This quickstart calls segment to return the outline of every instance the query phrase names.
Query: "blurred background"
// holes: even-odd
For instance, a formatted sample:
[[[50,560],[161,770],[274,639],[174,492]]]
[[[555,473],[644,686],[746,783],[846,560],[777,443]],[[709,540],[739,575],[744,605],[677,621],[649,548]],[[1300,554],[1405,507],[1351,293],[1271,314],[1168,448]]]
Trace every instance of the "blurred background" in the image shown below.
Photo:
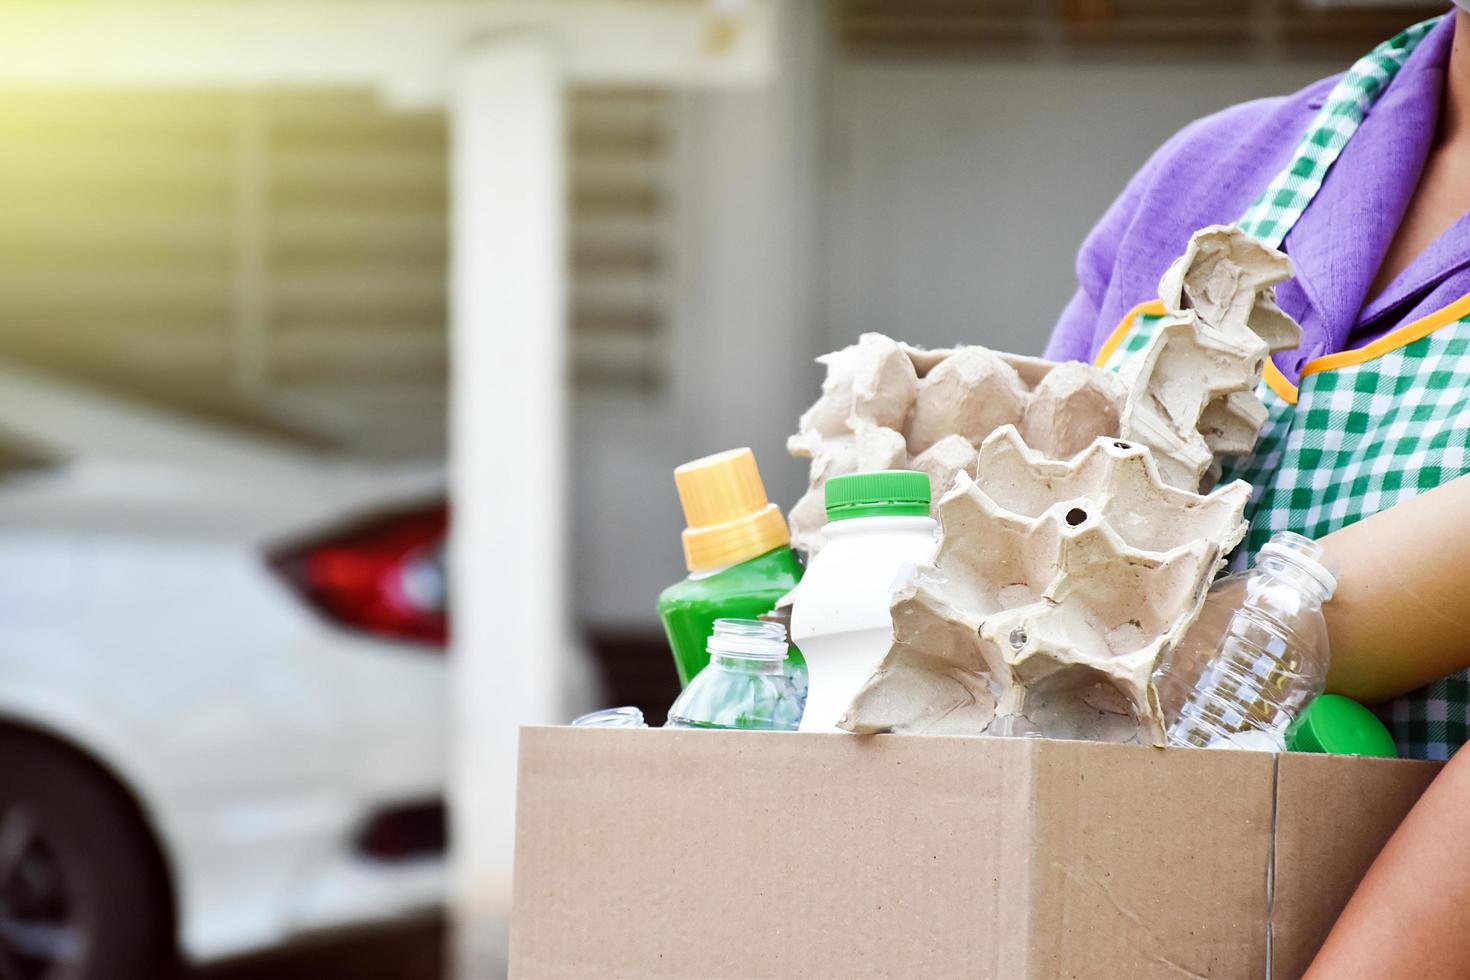
[[[439,916],[454,879],[461,923],[494,938],[455,945],[463,976],[496,975],[508,885],[508,845],[515,721],[564,721],[578,705],[639,704],[657,725],[678,686],[653,608],[659,590],[683,576],[673,466],[730,446],[753,446],[772,499],[789,507],[806,478],[783,444],[821,380],[812,358],[875,330],[925,346],[965,342],[1036,354],[1073,289],[1077,245],[1136,168],[1181,125],[1234,102],[1291,91],[1330,73],[1441,4],[1258,0],[613,0],[535,3],[308,0],[114,3],[1,3],[0,97],[0,977],[113,976],[81,970],[100,949],[126,958],[177,945],[201,976],[439,977],[451,962]],[[556,214],[539,217],[558,258],[540,320],[491,288],[501,269],[453,256],[478,222],[516,242],[522,212],[475,212],[475,180],[496,181],[496,119],[520,98],[557,130]],[[458,58],[529,30],[551,50],[548,88],[480,90],[454,74]],[[525,493],[553,501],[544,535],[453,551],[449,513],[510,521]],[[516,609],[540,605],[567,628],[566,656],[544,670],[514,666],[542,652],[518,647]],[[690,41],[679,66],[642,71],[646,30],[602,31],[625,15]],[[456,846],[488,827],[446,876],[446,798],[501,812],[501,818],[454,823]],[[485,415],[529,377],[558,408]],[[542,457],[562,489],[510,483],[520,464]],[[501,591],[524,564],[562,593]],[[539,541],[557,554],[549,570],[515,550]],[[450,636],[450,606],[487,624]],[[565,345],[539,340],[540,323],[562,324]],[[406,81],[387,69],[407,51],[417,74]],[[225,69],[206,60],[241,31]],[[266,14],[274,41],[248,43]]]

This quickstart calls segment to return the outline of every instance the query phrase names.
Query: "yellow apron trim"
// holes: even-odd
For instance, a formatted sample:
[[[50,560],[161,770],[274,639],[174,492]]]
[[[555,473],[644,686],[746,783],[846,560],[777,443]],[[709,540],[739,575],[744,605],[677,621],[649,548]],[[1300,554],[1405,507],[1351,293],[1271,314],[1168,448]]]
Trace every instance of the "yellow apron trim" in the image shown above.
[[[1094,366],[1102,368],[1128,333],[1136,318],[1143,315],[1164,316],[1167,311],[1162,301],[1157,299],[1139,304],[1126,313],[1100,349],[1094,360]]]
[[[1272,360],[1268,357],[1263,374],[1263,379],[1267,386],[1278,396],[1289,404],[1293,405],[1297,403],[1299,395],[1298,387],[1288,380]]]
[[[1312,374],[1366,363],[1425,337],[1442,327],[1470,316],[1470,293],[1449,305],[1420,319],[1400,327],[1363,347],[1322,356],[1307,363],[1301,370],[1302,377]]]
[[[1127,335],[1137,317],[1146,315],[1153,316],[1164,316],[1168,312],[1162,301],[1156,299],[1139,304],[1127,312],[1100,349],[1094,360],[1094,366],[1103,367]],[[1282,373],[1272,360],[1268,359],[1264,371],[1264,381],[1276,394],[1290,404],[1297,404],[1298,390]]]

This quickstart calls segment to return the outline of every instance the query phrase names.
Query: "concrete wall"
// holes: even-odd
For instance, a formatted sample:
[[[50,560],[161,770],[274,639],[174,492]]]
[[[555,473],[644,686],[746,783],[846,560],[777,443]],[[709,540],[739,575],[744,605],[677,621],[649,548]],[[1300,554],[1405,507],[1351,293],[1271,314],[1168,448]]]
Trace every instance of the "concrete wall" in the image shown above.
[[[1073,265],[1079,243],[1138,166],[1169,136],[1193,119],[1239,101],[1287,92],[1346,67],[1333,63],[1261,64],[989,63],[933,64],[839,63],[833,70],[826,159],[829,264],[825,295],[825,336],[830,347],[848,342],[864,330],[876,330],[930,346],[972,341],[1019,353],[1039,353],[1057,315],[1075,288]]]

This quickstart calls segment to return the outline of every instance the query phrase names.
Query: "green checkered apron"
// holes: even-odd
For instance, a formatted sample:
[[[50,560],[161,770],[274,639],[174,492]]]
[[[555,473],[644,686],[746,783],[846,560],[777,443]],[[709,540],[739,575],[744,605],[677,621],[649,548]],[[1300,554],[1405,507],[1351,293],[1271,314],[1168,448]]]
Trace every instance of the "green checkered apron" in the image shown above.
[[[1433,315],[1402,326],[1363,348],[1320,357],[1304,366],[1298,388],[1270,364],[1258,392],[1270,413],[1251,457],[1226,460],[1223,480],[1244,479],[1254,486],[1249,508],[1250,530],[1236,561],[1244,563],[1277,532],[1289,529],[1316,539],[1470,471],[1470,329],[1469,295]],[[1277,247],[1309,204],[1348,139],[1415,46],[1433,27],[1437,18],[1407,29],[1363,57],[1338,83],[1300,141],[1293,159],[1248,209],[1240,222],[1245,231]],[[1470,738],[1470,672],[1459,673],[1384,705],[1379,710],[1406,757],[1443,759]],[[1132,310],[1098,355],[1098,364],[1116,370],[1128,356],[1146,347],[1164,318],[1161,304],[1151,302]]]

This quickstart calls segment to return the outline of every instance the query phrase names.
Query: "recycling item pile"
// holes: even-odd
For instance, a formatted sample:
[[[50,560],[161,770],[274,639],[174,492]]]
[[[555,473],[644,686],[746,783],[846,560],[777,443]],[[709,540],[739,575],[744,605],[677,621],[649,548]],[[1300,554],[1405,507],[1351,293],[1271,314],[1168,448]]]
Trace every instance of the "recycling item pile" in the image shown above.
[[[785,519],[768,499],[749,448],[693,460],[674,472],[687,523],[682,540],[690,576],[665,591],[657,603],[684,691],[670,709],[667,727],[1038,737],[1189,746],[1393,755],[1392,740],[1370,712],[1345,698],[1322,694],[1329,660],[1322,608],[1336,586],[1329,558],[1315,542],[1285,533],[1262,548],[1252,568],[1215,581],[1246,532],[1250,484],[1220,479],[1232,458],[1250,455],[1268,411],[1256,393],[1272,353],[1296,346],[1301,330],[1274,302],[1274,286],[1292,274],[1288,257],[1230,225],[1198,231],[1160,282],[1161,318],[1146,347],[1130,353],[1119,370],[1005,354],[977,346],[925,351],[874,333],[819,360],[828,370],[819,399],[801,418],[787,449],[809,461],[809,487]],[[578,724],[641,726],[638,709],[616,709],[580,718]]]

